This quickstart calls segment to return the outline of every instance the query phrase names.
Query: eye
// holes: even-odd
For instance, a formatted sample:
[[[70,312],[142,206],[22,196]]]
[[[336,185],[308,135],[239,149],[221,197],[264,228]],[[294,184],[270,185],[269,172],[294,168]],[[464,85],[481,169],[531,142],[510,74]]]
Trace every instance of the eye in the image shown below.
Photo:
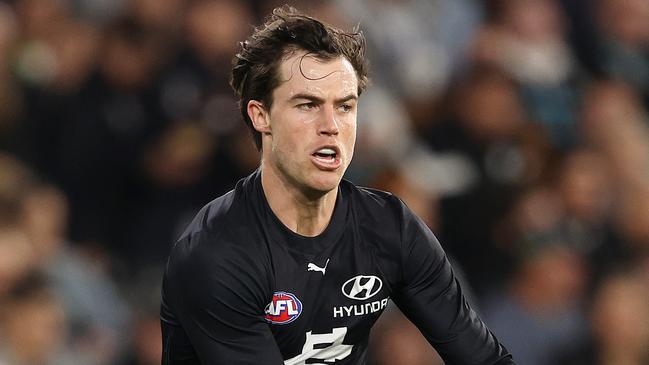
[[[316,104],[312,102],[310,102],[306,103],[298,104],[296,107],[301,110],[308,111],[315,109],[317,106]]]
[[[338,107],[339,111],[344,112],[342,113],[347,113],[353,110],[354,106],[353,105],[348,103],[343,103],[345,104],[342,104]]]

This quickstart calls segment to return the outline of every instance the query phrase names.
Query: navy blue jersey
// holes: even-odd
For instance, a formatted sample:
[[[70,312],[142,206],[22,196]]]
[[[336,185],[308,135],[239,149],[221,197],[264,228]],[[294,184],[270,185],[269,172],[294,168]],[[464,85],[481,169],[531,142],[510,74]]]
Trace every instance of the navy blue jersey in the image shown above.
[[[399,199],[388,193],[357,187],[345,180],[341,182],[332,219],[323,233],[315,237],[305,237],[292,232],[274,215],[265,198],[261,185],[261,173],[257,171],[237,184],[235,189],[204,207],[172,249],[164,277],[161,314],[164,365],[194,364],[217,365],[248,364],[287,365],[310,364],[361,365],[366,363],[369,331],[391,299],[415,325],[448,364],[514,364],[510,355],[467,304],[443,250],[430,230]]]

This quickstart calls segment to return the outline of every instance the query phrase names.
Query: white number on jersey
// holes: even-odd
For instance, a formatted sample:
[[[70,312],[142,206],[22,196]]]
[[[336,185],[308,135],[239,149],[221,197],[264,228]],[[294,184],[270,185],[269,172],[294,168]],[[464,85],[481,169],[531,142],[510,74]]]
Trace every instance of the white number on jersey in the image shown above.
[[[354,345],[344,345],[342,343],[347,332],[347,327],[341,327],[339,328],[333,328],[332,333],[318,334],[312,334],[312,330],[306,333],[306,340],[301,354],[284,362],[285,365],[306,365],[306,360],[319,360],[322,362],[308,362],[312,365],[331,365],[337,360],[343,359],[350,355]],[[329,344],[329,346],[323,347],[317,345],[324,345]]]

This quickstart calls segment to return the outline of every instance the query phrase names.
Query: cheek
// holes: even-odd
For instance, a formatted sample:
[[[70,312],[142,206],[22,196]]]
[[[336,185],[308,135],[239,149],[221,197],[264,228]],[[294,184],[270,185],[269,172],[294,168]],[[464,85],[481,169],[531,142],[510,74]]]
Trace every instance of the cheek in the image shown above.
[[[353,118],[349,118],[349,120],[346,120],[341,124],[344,129],[345,137],[344,135],[344,140],[349,150],[348,152],[350,156],[353,154],[356,138],[357,129],[357,125],[355,115]]]
[[[303,118],[300,119],[284,120],[273,129],[273,150],[278,151],[289,157],[293,154],[301,150],[301,149],[304,144],[305,138],[309,124],[313,122],[314,118]]]
[[[353,147],[354,143],[355,145],[356,136],[356,132],[357,128],[356,127],[356,123],[353,123],[350,127],[349,135],[348,137]]]
[[[298,116],[298,123],[301,125],[305,126],[309,126],[313,124],[318,121],[319,115],[316,113],[306,113]]]

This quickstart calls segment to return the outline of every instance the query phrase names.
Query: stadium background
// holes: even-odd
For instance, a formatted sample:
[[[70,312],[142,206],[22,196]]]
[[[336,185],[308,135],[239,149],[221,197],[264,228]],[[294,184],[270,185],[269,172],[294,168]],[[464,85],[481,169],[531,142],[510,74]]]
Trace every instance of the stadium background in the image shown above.
[[[354,182],[395,192],[430,225],[453,260],[476,309],[522,364],[648,364],[649,358],[649,2],[643,0],[344,0],[336,1],[296,1],[292,5],[345,28],[359,24],[368,37],[372,85],[361,99],[356,154],[347,176]],[[237,46],[277,1],[145,0],[0,0],[0,365],[55,364],[159,365],[160,343],[158,312],[161,271],[170,245],[196,211],[256,167],[258,159],[227,82],[230,60]],[[392,309],[373,332],[372,364],[439,364],[414,328]]]

